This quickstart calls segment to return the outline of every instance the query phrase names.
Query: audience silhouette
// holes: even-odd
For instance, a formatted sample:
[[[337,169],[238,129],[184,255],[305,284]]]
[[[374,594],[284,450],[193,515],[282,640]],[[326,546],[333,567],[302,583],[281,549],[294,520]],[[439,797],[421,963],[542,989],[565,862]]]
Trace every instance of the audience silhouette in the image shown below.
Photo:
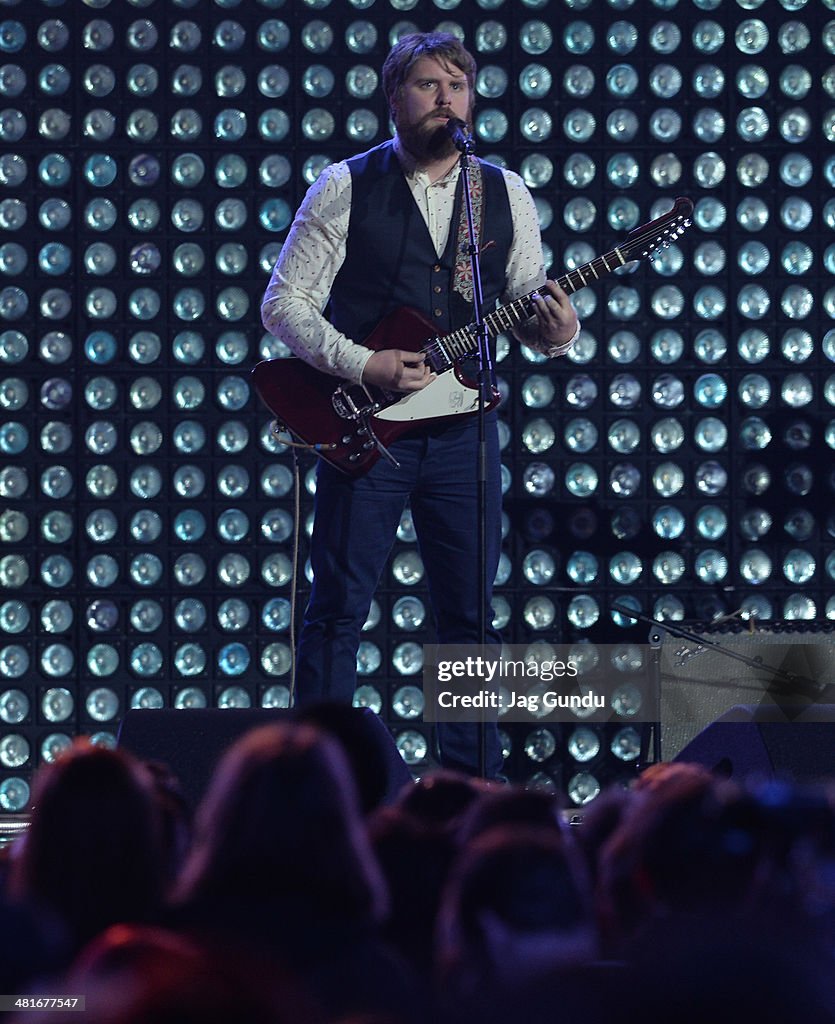
[[[389,904],[385,882],[371,847],[346,757],[337,741],[311,725],[286,721],[254,729],[234,744],[220,763],[196,817],[193,846],[172,897],[168,926],[223,949],[230,945],[264,961],[264,970],[279,962],[305,981],[328,1013],[383,1012],[407,1005],[418,995],[410,973],[383,940],[380,928]]]
[[[252,1024],[402,1024],[430,1021],[629,1024],[658,1019],[736,1023],[753,1016],[786,1024],[835,1024],[835,804],[829,784],[745,783],[716,777],[701,766],[682,763],[650,765],[630,788],[612,787],[580,815],[572,814],[552,795],[438,770],[393,794],[379,749],[363,749],[366,728],[323,710],[260,725],[237,739],[219,762],[193,820],[166,765],[144,764],[131,754],[81,742],[36,773],[30,828],[0,855],[0,985],[5,993],[73,992],[86,998],[85,1019],[97,1024],[213,1024],[236,1019]],[[32,1023],[55,1018],[26,1011],[13,1019]]]
[[[467,1017],[478,1020],[504,991],[514,991],[545,972],[592,962],[597,956],[598,946],[591,887],[585,864],[570,835],[561,835],[555,828],[500,825],[486,830],[465,846],[451,868],[439,909],[435,955],[440,990],[452,1017],[465,1008]]]
[[[68,960],[110,923],[152,921],[160,911],[165,882],[165,860],[159,807],[152,778],[146,767],[126,753],[78,740],[66,754],[40,769],[33,786],[33,813],[28,831],[12,852],[7,891],[12,901],[26,905],[38,914],[52,937],[60,934]]]

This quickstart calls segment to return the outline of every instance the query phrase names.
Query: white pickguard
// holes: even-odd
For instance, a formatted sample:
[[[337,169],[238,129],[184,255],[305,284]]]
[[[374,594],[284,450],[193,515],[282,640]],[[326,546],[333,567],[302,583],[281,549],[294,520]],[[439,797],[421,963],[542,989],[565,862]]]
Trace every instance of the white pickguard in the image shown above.
[[[442,417],[473,412],[478,408],[478,390],[460,383],[454,372],[443,372],[422,390],[405,395],[394,404],[374,414],[375,419],[393,422],[404,422]]]

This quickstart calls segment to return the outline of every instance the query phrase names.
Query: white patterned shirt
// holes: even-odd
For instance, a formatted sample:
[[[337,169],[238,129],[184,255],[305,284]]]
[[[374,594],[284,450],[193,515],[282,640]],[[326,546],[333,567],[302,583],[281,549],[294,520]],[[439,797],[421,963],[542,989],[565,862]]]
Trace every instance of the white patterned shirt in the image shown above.
[[[346,160],[326,167],[307,192],[299,208],[275,266],[260,308],[265,329],[285,343],[293,353],[320,370],[357,383],[373,350],[335,329],[323,315],[333,282],[345,259],[353,180]],[[546,279],[537,212],[532,195],[518,174],[502,168],[511,211],[513,238],[506,261],[506,288],[501,301],[507,303],[541,286]],[[439,256],[445,249],[452,220],[460,163],[456,162],[449,174],[433,182],[417,167],[395,137],[395,149],[412,194],[426,224]],[[541,340],[533,319],[514,331],[525,344],[549,356],[563,355],[575,341],[580,327],[568,344],[552,345]]]

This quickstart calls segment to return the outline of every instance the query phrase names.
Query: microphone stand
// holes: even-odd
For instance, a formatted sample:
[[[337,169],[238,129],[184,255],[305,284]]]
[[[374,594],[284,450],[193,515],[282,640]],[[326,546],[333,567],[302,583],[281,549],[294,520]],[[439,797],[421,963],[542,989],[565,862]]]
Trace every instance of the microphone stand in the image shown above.
[[[477,342],[478,427],[477,458],[477,533],[479,605],[478,626],[478,641],[482,648],[486,646],[487,624],[484,596],[487,591],[487,525],[486,521],[487,499],[487,447],[485,410],[491,399],[494,382],[494,371],[489,344],[489,335],[483,315],[483,294],[480,268],[479,241],[474,220],[470,176],[469,157],[475,150],[475,144],[466,126],[456,120],[450,134],[461,153],[460,164],[468,231],[469,251],[473,291],[473,332]],[[483,720],[478,723],[479,735],[478,741],[479,773],[483,779],[486,774],[486,733],[485,724]]]

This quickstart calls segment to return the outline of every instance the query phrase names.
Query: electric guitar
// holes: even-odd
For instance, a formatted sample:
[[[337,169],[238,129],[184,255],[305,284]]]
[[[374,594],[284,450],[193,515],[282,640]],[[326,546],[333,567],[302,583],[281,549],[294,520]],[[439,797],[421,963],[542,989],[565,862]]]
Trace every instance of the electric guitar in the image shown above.
[[[461,363],[477,351],[478,341],[473,324],[438,337],[430,320],[415,309],[400,307],[385,317],[362,344],[375,351],[391,348],[423,353],[436,376],[423,390],[406,394],[369,385],[351,383],[315,369],[298,357],[263,359],[252,370],[255,389],[281,426],[332,465],[353,477],[360,477],[382,456],[397,464],[386,447],[418,422],[474,413],[478,407],[478,383],[464,373]],[[651,256],[682,235],[691,222],[693,203],[688,197],[678,197],[671,211],[631,231],[622,244],[556,280],[569,295],[631,262]],[[486,314],[484,320],[490,338],[516,326],[535,315],[532,291]],[[500,399],[495,389],[486,406],[493,409]]]

